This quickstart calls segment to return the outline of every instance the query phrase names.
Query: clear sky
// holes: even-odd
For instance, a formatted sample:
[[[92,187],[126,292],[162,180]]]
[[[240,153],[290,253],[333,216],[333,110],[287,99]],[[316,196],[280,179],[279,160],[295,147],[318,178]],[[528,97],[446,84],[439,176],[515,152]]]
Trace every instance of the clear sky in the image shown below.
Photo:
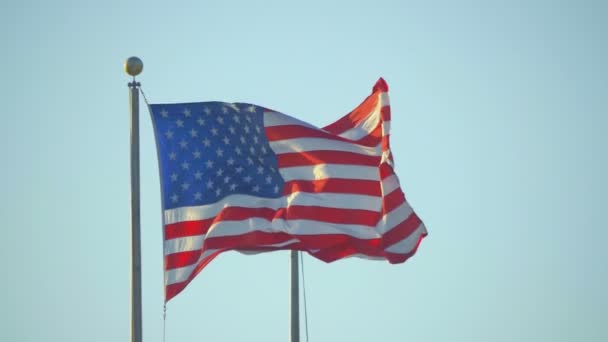
[[[39,1],[3,1],[0,7],[0,93],[2,104],[0,131],[1,227],[0,341],[129,341],[130,250],[128,76],[122,71],[123,60],[135,54],[146,64],[140,80],[151,103],[214,100],[249,102],[272,108],[321,126],[340,118],[367,96],[380,75],[389,82],[393,117],[392,145],[398,174],[409,201],[428,227],[429,235],[414,258],[401,265],[350,258],[329,265],[305,256],[310,341],[608,341],[608,225],[605,217],[608,165],[608,5],[603,1],[298,1]],[[167,341],[284,341],[288,339],[289,256],[284,251],[253,256],[227,252],[212,262],[185,291],[168,304]],[[154,140],[149,115],[142,106],[141,148],[144,341],[162,341],[163,274],[160,193]]]

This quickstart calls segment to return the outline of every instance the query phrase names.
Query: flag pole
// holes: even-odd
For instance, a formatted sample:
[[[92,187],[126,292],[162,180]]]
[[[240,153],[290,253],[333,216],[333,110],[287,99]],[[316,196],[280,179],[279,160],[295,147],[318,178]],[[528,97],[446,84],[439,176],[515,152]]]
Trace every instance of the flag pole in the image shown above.
[[[141,254],[140,231],[140,178],[139,155],[139,91],[140,83],[135,81],[135,76],[139,75],[143,69],[143,62],[137,57],[129,57],[125,63],[125,69],[126,73],[133,77],[133,81],[128,83],[130,96],[130,119],[131,123],[130,132],[130,165],[131,187],[131,222],[132,244],[131,309],[131,342],[142,342],[142,306],[141,283]]]
[[[291,342],[300,342],[299,317],[299,287],[298,252],[297,250],[291,250],[290,266],[291,272],[291,289],[290,293],[291,299],[291,316],[290,314],[291,322],[291,327],[290,332],[291,338]]]

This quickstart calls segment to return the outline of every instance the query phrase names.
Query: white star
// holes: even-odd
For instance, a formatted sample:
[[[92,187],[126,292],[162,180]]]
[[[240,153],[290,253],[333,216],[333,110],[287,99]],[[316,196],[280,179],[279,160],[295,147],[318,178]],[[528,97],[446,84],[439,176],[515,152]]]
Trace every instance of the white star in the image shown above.
[[[241,173],[243,171],[243,167],[240,166],[235,169],[236,173]]]
[[[198,131],[193,128],[190,130],[190,134],[192,138],[198,137]]]
[[[244,136],[242,136],[241,135],[240,140],[242,144],[246,144],[246,140]]]
[[[164,118],[168,118],[168,112],[167,110],[163,108],[160,113],[160,115]]]
[[[255,111],[255,106],[252,105],[247,108],[249,112],[254,113]]]
[[[228,137],[225,136],[223,139],[223,143],[224,141],[225,145],[229,145],[230,143],[230,139],[229,141]]]
[[[245,132],[248,133],[250,132],[250,127],[247,125],[245,125],[244,128]]]
[[[218,169],[216,173],[218,177],[221,177],[222,176],[224,172],[223,169]]]
[[[265,146],[262,146],[261,149],[262,153],[265,154],[267,153],[267,150]]]
[[[233,126],[229,126],[229,130],[231,134],[235,134],[236,132],[235,128]]]
[[[229,106],[237,112],[240,112],[240,108],[234,103],[229,104],[227,105]]]
[[[218,148],[216,151],[216,153],[218,157],[222,157],[224,152],[221,148]]]
[[[252,179],[252,178],[251,176],[247,176],[242,179],[247,183],[250,183]]]
[[[171,197],[172,202],[174,202],[174,203],[178,201],[179,198],[177,194],[173,194]]]
[[[236,191],[235,190],[237,186],[235,183],[232,183],[230,186],[230,190],[232,191]]]
[[[258,165],[257,171],[258,169],[258,174],[263,174],[264,168],[265,167],[259,166]]]
[[[183,127],[184,125],[184,121],[180,120],[182,119],[177,119],[179,120],[176,120],[176,123],[177,127]]]
[[[235,151],[237,154],[237,155],[241,155],[242,153],[241,149],[238,147],[237,148],[236,146]]]
[[[182,149],[186,149],[188,144],[188,142],[184,140],[181,140],[179,144]]]
[[[245,116],[245,119],[249,122],[251,123],[252,120],[250,116],[246,115],[248,116]]]
[[[235,123],[240,123],[240,119],[238,115],[235,115],[231,118],[233,118],[233,121],[237,122]]]
[[[190,186],[188,183],[185,183],[181,184],[182,191],[183,190],[185,191],[188,190]]]
[[[191,113],[190,109],[186,108],[185,108],[183,112],[184,116],[187,117],[191,117]]]
[[[255,148],[254,147],[250,147],[249,150],[252,155],[256,154],[255,153]]]
[[[195,179],[197,180],[201,180],[202,178],[203,173],[201,171],[197,171],[194,175],[195,175]]]
[[[224,176],[224,183],[226,183],[226,184],[230,182],[231,177],[230,176],[226,176],[225,178]]]
[[[215,192],[217,197],[218,196],[221,194],[221,189],[219,188],[217,188]]]
[[[201,200],[202,198],[202,194],[200,192],[196,192],[194,196],[195,196],[195,200]]]
[[[167,130],[169,131],[165,132],[165,134],[168,139],[172,139],[174,134],[171,130]]]
[[[214,182],[210,180],[206,183],[206,187],[209,189],[212,189],[213,187]]]
[[[236,161],[232,158],[230,158],[227,160],[227,164],[229,165],[233,165],[235,162]]]
[[[276,169],[273,167],[271,167],[270,170],[271,172],[276,173]]]
[[[205,124],[205,120],[201,117],[200,116],[197,120],[197,122],[200,126],[204,126]]]
[[[201,152],[197,150],[192,153],[195,160],[196,159],[200,159],[201,155]]]
[[[257,144],[259,143],[259,138],[256,136],[254,136],[253,139],[254,143]]]
[[[183,167],[181,168],[185,170],[189,169],[189,164],[188,162],[184,162],[180,165]]]
[[[211,169],[213,167],[214,163],[212,160],[209,160],[205,163],[207,168]]]
[[[174,173],[170,175],[171,181],[173,182],[177,181],[178,177],[179,176],[175,173]]]
[[[225,106],[223,106],[222,109],[222,111],[224,114],[228,112],[228,108]]]
[[[216,120],[218,123],[223,125],[224,123],[224,118],[220,116],[219,115],[216,119]]]
[[[256,125],[255,128],[257,132],[257,133],[261,133],[261,129],[259,125]]]
[[[265,180],[266,180],[266,183],[271,184],[272,182],[272,178],[271,176],[267,176]]]
[[[256,185],[252,188],[253,192],[258,192],[260,191],[260,187],[257,185]]]
[[[275,185],[273,191],[274,189],[274,193],[278,193],[279,191],[279,186],[277,185]]]
[[[176,160],[176,156],[177,156],[175,152],[171,152],[169,155],[170,160]]]
[[[209,139],[207,138],[206,138],[201,142],[203,143],[205,147],[209,147],[211,143]]]
[[[203,111],[208,115],[210,115],[212,111],[207,107],[204,107]]]
[[[214,127],[211,129],[211,131],[212,135],[217,136],[218,134],[218,129]]]
[[[249,165],[253,165],[254,163],[252,158],[251,157],[247,157],[247,161]]]

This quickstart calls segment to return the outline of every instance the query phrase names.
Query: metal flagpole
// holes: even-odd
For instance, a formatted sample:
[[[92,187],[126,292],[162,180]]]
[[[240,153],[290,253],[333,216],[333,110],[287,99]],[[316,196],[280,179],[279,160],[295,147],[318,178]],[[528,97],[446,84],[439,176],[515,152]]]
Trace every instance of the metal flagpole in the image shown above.
[[[291,294],[290,292],[291,300],[291,327],[290,332],[291,338],[291,342],[300,342],[299,317],[299,288],[298,251],[293,249],[291,252],[291,261],[290,265],[291,271]]]
[[[138,57],[129,57],[125,63],[125,70],[129,75],[133,76],[133,81],[128,83],[130,94],[130,111],[131,117],[130,147],[131,168],[130,166],[131,180],[131,221],[132,243],[132,266],[131,289],[131,342],[142,342],[142,307],[141,284],[141,256],[140,233],[140,178],[139,155],[139,91],[140,83],[135,81],[135,76],[139,75],[143,69],[143,63]]]

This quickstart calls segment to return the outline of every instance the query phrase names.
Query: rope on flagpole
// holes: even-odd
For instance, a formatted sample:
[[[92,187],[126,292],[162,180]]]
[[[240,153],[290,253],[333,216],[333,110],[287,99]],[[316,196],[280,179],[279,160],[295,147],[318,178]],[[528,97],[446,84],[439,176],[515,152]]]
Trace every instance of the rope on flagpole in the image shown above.
[[[167,308],[166,303],[164,303],[163,308],[163,342],[166,342],[166,316]]]
[[[146,96],[144,92],[142,87],[140,85],[139,89],[143,97],[145,102],[148,107],[148,109],[150,105]]]
[[[301,256],[300,259],[302,278],[302,284],[303,294],[304,308],[305,326],[306,342],[309,342],[308,324],[307,313],[307,307],[306,290],[304,272],[303,258],[304,254],[300,252]]]
[[[163,320],[162,335],[163,333],[162,340],[164,342],[166,342],[166,322],[167,308],[166,301],[163,305]],[[142,87],[140,85],[139,90],[148,108],[149,109],[150,109],[150,105],[146,95]]]

